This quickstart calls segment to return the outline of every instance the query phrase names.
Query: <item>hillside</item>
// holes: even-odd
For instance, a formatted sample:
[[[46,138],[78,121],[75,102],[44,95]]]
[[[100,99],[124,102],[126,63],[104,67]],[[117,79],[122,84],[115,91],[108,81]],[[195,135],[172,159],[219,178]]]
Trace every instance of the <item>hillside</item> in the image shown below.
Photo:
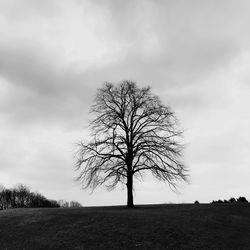
[[[141,206],[133,210],[122,208],[124,207],[103,207],[75,208],[61,209],[63,208],[16,209],[5,211],[0,211],[0,249],[5,249],[9,250],[16,249],[123,249],[250,249],[250,204],[184,204],[182,205],[163,205]]]

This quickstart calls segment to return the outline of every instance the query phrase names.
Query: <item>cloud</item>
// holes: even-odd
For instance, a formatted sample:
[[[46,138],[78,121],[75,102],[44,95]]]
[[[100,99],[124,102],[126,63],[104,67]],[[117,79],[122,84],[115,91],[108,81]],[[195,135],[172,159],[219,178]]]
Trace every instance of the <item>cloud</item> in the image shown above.
[[[193,199],[200,189],[209,190],[208,184],[202,187],[203,181],[212,177],[218,171],[220,177],[228,164],[231,177],[238,172],[233,167],[238,161],[242,174],[249,163],[247,151],[249,141],[246,136],[250,122],[247,115],[249,103],[249,45],[250,38],[248,30],[250,5],[248,1],[206,1],[121,1],[36,1],[26,0],[21,1],[0,1],[0,123],[1,127],[0,140],[0,147],[2,154],[0,161],[1,168],[0,181],[5,184],[12,182],[25,182],[50,195],[54,186],[53,197],[65,193],[69,189],[75,191],[75,197],[81,193],[77,191],[78,186],[71,186],[74,171],[71,176],[73,161],[70,149],[76,139],[87,138],[87,132],[84,128],[87,122],[88,112],[96,90],[105,81],[118,82],[125,79],[135,80],[140,86],[151,85],[153,91],[167,104],[173,107],[186,131],[186,139],[188,146],[186,158],[195,179],[196,190],[192,196],[185,193],[184,198]],[[140,192],[144,198],[153,186],[152,182],[137,194],[139,200]],[[112,201],[119,193],[118,191],[106,204]],[[204,172],[199,172],[199,166],[203,166]],[[94,198],[85,198],[95,204]],[[74,191],[68,191],[69,198]],[[47,188],[42,184],[47,180]],[[98,200],[104,202],[97,193]],[[216,190],[210,190],[214,195]]]
[[[138,2],[131,2],[125,5],[121,2],[102,3],[98,2],[91,3],[86,1],[80,3],[76,1],[69,5],[65,2],[52,1],[52,7],[46,2],[42,4],[25,1],[23,6],[16,6],[12,3],[4,5],[8,10],[1,27],[7,24],[7,19],[12,25],[5,31],[6,38],[2,38],[0,49],[1,58],[0,65],[2,77],[15,87],[15,91],[21,91],[22,96],[15,106],[24,107],[26,102],[29,108],[25,110],[34,114],[42,112],[49,117],[65,112],[79,114],[80,101],[88,99],[89,86],[99,86],[103,81],[108,80],[118,81],[126,78],[134,79],[140,83],[148,85],[153,85],[156,90],[164,88],[170,95],[170,99],[184,95],[182,100],[188,99],[193,100],[192,96],[211,74],[216,74],[218,69],[227,67],[238,52],[237,38],[233,37],[231,33],[236,30],[235,23],[232,30],[218,30],[215,25],[221,26],[230,25],[236,21],[232,11],[233,6],[229,6],[225,14],[221,15],[223,21],[218,20],[220,12],[214,4],[196,5],[187,5],[181,2],[162,4],[146,1],[142,4]],[[74,106],[73,110],[67,111],[67,106]],[[212,13],[212,17],[207,21],[206,17]],[[195,97],[202,96],[201,90]],[[20,14],[16,13],[18,7],[20,7]],[[230,21],[228,13],[232,16]],[[182,102],[179,97],[178,103]],[[16,97],[16,93],[11,94]],[[55,101],[59,102],[54,105]],[[204,16],[200,14],[204,12]]]
[[[1,91],[4,95],[0,109],[13,124],[28,123],[32,124],[35,122],[46,124],[47,122],[74,123],[76,118],[79,123],[78,118],[88,111],[88,107],[84,104],[90,102],[91,98],[90,93],[94,88],[88,78],[83,75],[78,73],[73,69],[68,68],[64,69],[58,69],[58,65],[55,61],[50,59],[50,55],[42,53],[38,47],[33,49],[25,47],[11,48],[2,47],[0,50],[0,59]]]

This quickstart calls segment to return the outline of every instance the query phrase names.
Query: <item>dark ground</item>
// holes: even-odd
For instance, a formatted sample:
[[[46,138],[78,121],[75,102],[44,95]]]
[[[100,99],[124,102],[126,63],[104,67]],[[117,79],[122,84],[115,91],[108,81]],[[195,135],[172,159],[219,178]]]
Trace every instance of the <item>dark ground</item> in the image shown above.
[[[6,250],[19,249],[33,250],[42,249],[135,249],[250,249],[250,204],[245,204],[192,204],[140,206],[135,209],[128,209],[121,207],[69,208],[67,209],[57,208],[45,209],[15,209],[7,211],[0,211],[0,249],[8,249]]]

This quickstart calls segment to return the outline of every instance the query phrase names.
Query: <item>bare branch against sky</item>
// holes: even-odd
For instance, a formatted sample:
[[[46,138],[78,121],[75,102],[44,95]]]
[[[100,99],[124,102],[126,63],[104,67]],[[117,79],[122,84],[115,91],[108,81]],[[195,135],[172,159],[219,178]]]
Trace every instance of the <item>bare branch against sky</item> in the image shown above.
[[[17,183],[23,183],[53,199],[77,200],[84,205],[95,205],[122,204],[125,190],[119,188],[108,194],[101,188],[92,195],[82,191],[80,185],[72,181],[77,174],[72,171],[74,143],[78,138],[87,137],[88,108],[92,102],[95,91],[106,81],[117,82],[127,79],[135,81],[141,86],[150,85],[154,93],[159,96],[165,105],[170,105],[176,113],[186,131],[184,139],[187,146],[185,160],[190,167],[192,179],[191,185],[183,186],[178,195],[170,192],[166,186],[156,182],[149,176],[145,176],[145,182],[136,185],[135,201],[139,203],[181,202],[192,202],[196,200],[208,202],[214,199],[244,196],[250,199],[250,185],[248,180],[250,175],[250,158],[249,154],[250,142],[249,130],[250,124],[249,106],[250,52],[249,16],[250,2],[245,0],[202,1],[198,0],[157,1],[149,0],[144,1],[52,0],[36,1],[0,0],[0,179],[0,183],[9,188]]]
[[[183,154],[183,146],[180,139],[182,135],[182,131],[178,126],[177,118],[171,108],[163,104],[157,96],[152,94],[150,87],[139,88],[135,82],[125,80],[115,85],[113,83],[107,82],[102,88],[98,89],[91,112],[94,116],[90,122],[91,138],[89,142],[84,139],[78,143],[78,150],[75,168],[79,173],[78,179],[82,184],[84,188],[95,188],[104,184],[110,190],[114,189],[118,183],[126,185],[127,189],[127,207],[134,207],[133,195],[134,193],[134,178],[138,177],[142,179],[144,173],[149,172],[160,181],[168,183],[170,187],[175,189],[178,182],[187,180],[187,169],[181,158]]]

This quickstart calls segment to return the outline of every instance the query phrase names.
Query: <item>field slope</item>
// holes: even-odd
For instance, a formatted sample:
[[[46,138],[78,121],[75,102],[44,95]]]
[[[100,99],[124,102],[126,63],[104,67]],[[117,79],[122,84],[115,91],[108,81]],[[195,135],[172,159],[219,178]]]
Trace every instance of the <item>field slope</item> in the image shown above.
[[[132,210],[121,207],[108,207],[76,208],[62,209],[58,208],[48,209],[15,209],[7,211],[0,211],[0,250],[5,249],[9,250],[16,249],[120,249],[250,249],[250,204],[185,204],[181,205],[163,205],[141,206]]]

